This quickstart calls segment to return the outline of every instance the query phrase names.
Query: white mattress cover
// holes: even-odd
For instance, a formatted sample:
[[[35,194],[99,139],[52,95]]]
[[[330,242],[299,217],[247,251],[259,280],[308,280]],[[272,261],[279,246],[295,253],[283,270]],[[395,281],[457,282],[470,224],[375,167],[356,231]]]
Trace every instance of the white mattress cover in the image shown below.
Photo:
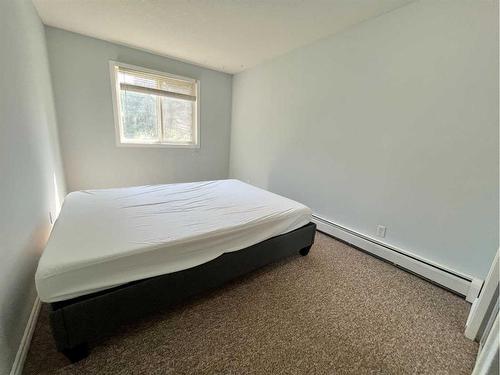
[[[35,278],[39,296],[42,301],[53,302],[68,299],[106,289],[132,281],[183,270],[205,263],[225,253],[242,249],[267,239],[296,229],[311,221],[311,210],[302,204],[236,180],[221,180],[200,182],[71,192],[65,199],[60,215],[55,224],[48,242],[39,262]]]

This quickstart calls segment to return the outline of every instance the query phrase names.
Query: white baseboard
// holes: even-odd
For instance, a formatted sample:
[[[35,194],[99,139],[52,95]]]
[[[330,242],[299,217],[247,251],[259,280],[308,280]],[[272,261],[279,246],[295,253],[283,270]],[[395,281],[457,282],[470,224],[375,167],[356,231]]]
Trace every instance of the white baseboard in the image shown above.
[[[31,341],[36,325],[39,313],[41,307],[41,303],[37,295],[29,318],[17,353],[11,370],[10,375],[21,375],[23,370],[24,364],[27,356]]]
[[[400,267],[453,291],[465,297],[467,301],[471,303],[476,299],[479,294],[483,281],[450,268],[425,259],[410,252],[384,243],[374,238],[360,233],[313,214],[313,222],[316,223],[318,230],[332,236],[340,239],[359,248],[386,260]]]

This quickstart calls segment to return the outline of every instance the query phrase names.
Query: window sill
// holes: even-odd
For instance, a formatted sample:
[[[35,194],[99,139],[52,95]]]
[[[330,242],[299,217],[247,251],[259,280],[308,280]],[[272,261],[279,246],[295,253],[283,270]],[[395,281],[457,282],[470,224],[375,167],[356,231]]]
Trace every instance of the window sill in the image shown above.
[[[161,148],[184,149],[199,149],[201,145],[197,144],[180,144],[158,143],[131,143],[117,142],[116,146],[119,147],[145,148]]]

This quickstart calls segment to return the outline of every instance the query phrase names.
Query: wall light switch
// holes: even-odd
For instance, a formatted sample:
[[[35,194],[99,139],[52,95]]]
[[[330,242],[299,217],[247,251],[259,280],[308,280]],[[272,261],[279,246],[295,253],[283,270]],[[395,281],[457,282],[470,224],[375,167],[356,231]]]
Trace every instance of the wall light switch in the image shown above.
[[[379,225],[377,226],[376,235],[379,237],[384,238],[386,233],[386,227],[381,225]]]

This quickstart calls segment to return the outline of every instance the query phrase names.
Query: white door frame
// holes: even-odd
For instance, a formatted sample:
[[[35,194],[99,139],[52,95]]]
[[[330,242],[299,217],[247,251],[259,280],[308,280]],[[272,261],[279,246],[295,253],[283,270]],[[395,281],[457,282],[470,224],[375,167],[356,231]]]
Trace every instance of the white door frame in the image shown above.
[[[490,333],[487,338],[485,342],[478,355],[474,369],[471,375],[485,375],[498,374],[499,364],[499,354],[500,346],[498,338],[499,326],[499,318],[497,313],[492,327]]]
[[[485,322],[490,318],[487,315],[489,307],[493,301],[494,294],[500,282],[499,269],[499,249],[496,254],[494,260],[479,296],[473,303],[466,325],[465,334],[466,337],[473,340],[479,340],[480,329],[484,322]]]

